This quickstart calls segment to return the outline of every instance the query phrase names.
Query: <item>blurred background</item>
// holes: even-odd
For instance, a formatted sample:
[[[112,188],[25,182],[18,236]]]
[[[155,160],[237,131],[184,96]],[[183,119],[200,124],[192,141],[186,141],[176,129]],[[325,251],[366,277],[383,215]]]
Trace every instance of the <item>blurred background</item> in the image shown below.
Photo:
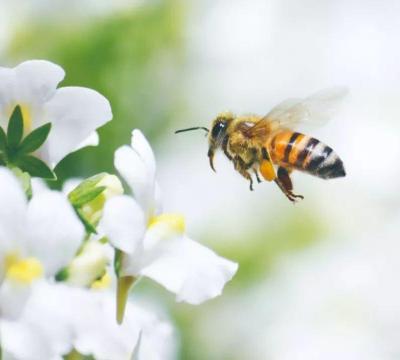
[[[145,296],[166,307],[176,325],[179,336],[179,359],[352,359],[400,359],[400,353],[400,182],[400,48],[397,44],[400,33],[400,2],[393,0],[185,0],[117,0],[57,0],[0,0],[0,61],[3,66],[13,66],[25,59],[44,58],[59,64],[67,71],[62,85],[79,85],[96,89],[111,101],[115,119],[100,130],[100,146],[83,150],[69,156],[55,169],[62,182],[67,174],[82,177],[101,171],[113,172],[112,160],[115,148],[129,142],[132,128],[140,128],[151,142],[158,162],[158,180],[164,192],[165,211],[182,212],[186,217],[190,236],[240,264],[238,274],[227,286],[222,296],[201,306],[176,304],[173,296],[147,281],[143,280],[132,298]],[[174,136],[174,130],[192,126],[207,126],[219,111],[265,114],[277,103],[289,97],[302,97],[335,84],[348,86],[351,91],[341,111],[325,126],[309,133],[333,147],[344,160],[347,178],[327,181],[299,173],[294,175],[295,192],[306,197],[294,207],[273,184],[261,183],[250,193],[246,181],[234,172],[232,165],[222,155],[216,158],[217,175],[208,166],[206,138],[197,131]]]

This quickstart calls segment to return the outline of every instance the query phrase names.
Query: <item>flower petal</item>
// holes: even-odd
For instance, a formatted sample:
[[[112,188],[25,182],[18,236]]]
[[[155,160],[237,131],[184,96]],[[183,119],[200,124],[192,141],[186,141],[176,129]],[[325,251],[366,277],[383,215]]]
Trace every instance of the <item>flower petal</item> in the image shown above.
[[[16,359],[20,360],[43,359],[51,359],[53,354],[50,349],[48,341],[36,327],[30,324],[19,321],[8,321],[2,320],[0,323],[1,343],[2,349],[7,353],[12,355]]]
[[[225,284],[233,277],[237,270],[238,266],[237,264],[219,256],[206,247],[186,237],[176,237],[159,243],[158,249],[158,253],[149,264],[141,269],[140,273],[158,282],[170,291],[176,294],[178,301],[184,301],[193,304],[199,304],[207,300],[220,295]]]
[[[31,295],[31,288],[23,284],[16,283],[7,279],[0,285],[0,307],[1,319],[13,320],[19,317],[23,311],[26,303]]]
[[[114,163],[117,170],[128,184],[135,196],[135,198],[145,213],[147,218],[149,218],[151,213],[151,204],[153,203],[154,189],[154,184],[148,175],[145,165],[140,157],[128,146],[122,146],[115,153]]]
[[[107,293],[91,293],[81,291],[80,301],[79,305],[83,315],[74,318],[75,331],[77,335],[74,346],[81,354],[92,354],[97,359],[107,359],[112,360],[127,359],[137,340],[140,329],[140,324],[136,321],[130,324],[124,322],[120,327],[115,320],[115,303],[113,298]]]
[[[97,131],[94,131],[85,139],[76,147],[74,151],[76,151],[82,148],[89,146],[98,146],[100,140]]]
[[[128,303],[126,317],[122,325],[118,325],[115,320],[115,300],[110,293],[100,293],[94,294],[81,290],[82,294],[86,296],[86,300],[80,308],[83,314],[75,319],[77,339],[75,343],[75,348],[80,352],[84,354],[91,354],[97,359],[106,359],[110,360],[129,359],[133,353],[140,336],[141,338],[141,343],[138,350],[139,354],[139,359],[165,360],[175,358],[173,330],[170,324],[160,320],[156,315],[132,303]]]
[[[52,350],[53,355],[62,355],[67,353],[72,349],[73,334],[71,320],[72,313],[81,314],[79,310],[79,303],[76,299],[76,295],[73,288],[64,285],[60,283],[52,283],[42,280],[33,284],[30,298],[27,302],[23,313],[18,321],[24,322],[30,324],[38,330],[46,340],[48,350]]]
[[[29,60],[21,63],[17,66],[14,69],[16,76],[16,92],[14,95],[18,103],[25,102],[30,104],[43,103],[50,99],[54,94],[59,83],[64,78],[65,74],[64,70],[59,66],[51,62],[43,60]]]
[[[1,340],[2,344],[7,352],[12,354],[18,359],[25,359],[29,360],[36,359],[62,359],[62,355],[71,351],[73,339],[73,328],[71,318],[74,314],[81,315],[80,311],[79,302],[75,300],[76,296],[73,288],[64,285],[59,283],[51,284],[43,280],[35,282],[29,289],[30,294],[20,315],[13,322],[9,321],[0,321],[0,325],[3,331],[2,335],[8,336],[5,343],[2,336]]]
[[[146,228],[146,220],[143,212],[141,208],[134,199],[128,196],[123,195],[119,196],[116,196],[107,201],[103,210],[103,215],[98,228],[108,237],[111,244],[118,249],[126,253],[133,253],[137,247],[143,240]]]
[[[26,231],[29,237],[27,240],[27,245],[30,255],[39,258],[45,265],[45,271],[47,275],[52,275],[61,268],[68,264],[75,254],[83,239],[84,233],[84,229],[82,225],[71,206],[64,196],[60,193],[53,191],[48,191],[39,193],[33,197],[29,204],[28,211],[28,227]]]
[[[162,196],[162,192],[160,187],[157,181],[155,183],[154,202],[155,206],[154,211],[154,215],[157,215],[162,213],[163,209]]]
[[[14,68],[0,68],[0,124],[4,129],[6,128],[11,114],[16,105],[20,105],[21,107],[24,120],[24,133],[25,135],[45,123],[45,118],[43,109],[43,105],[54,95],[57,85],[64,77],[64,70],[59,66],[46,60],[31,60],[22,63]]]
[[[176,359],[176,345],[172,326],[166,322],[162,322],[152,315],[153,319],[150,318],[150,313],[145,314],[144,310],[137,306],[128,303],[126,320],[127,324],[133,324],[140,316],[136,315],[140,310],[142,319],[141,322],[142,329],[140,333],[138,341],[132,354],[132,360],[159,359]]]
[[[68,196],[70,192],[74,190],[83,180],[84,179],[78,178],[69,178],[71,179],[67,179],[63,184],[62,189],[62,193],[66,196]]]
[[[145,211],[146,215],[149,216],[155,211],[155,162],[154,155],[150,146],[142,133],[138,130],[134,130],[132,133],[132,147],[126,146],[120,147],[115,153],[114,164],[117,170],[128,184],[134,194],[136,199]]]
[[[16,80],[16,76],[14,70],[9,68],[4,67],[0,67],[0,125],[5,129],[8,123],[9,116],[12,109],[12,105],[15,92]]]
[[[150,145],[145,137],[141,131],[137,129],[132,130],[131,142],[131,146],[134,151],[138,154],[144,163],[146,167],[148,173],[150,177],[155,178],[155,173],[156,167],[154,154]]]
[[[31,178],[31,182],[32,192],[34,196],[39,193],[42,192],[47,191],[51,191],[47,186],[46,182],[44,179],[40,178]]]
[[[151,220],[147,225],[147,229],[140,247],[138,247],[137,251],[129,255],[123,257],[122,268],[122,275],[128,276],[132,276],[135,278],[140,277],[142,269],[153,262],[165,249],[166,244],[171,240],[183,237],[185,226],[185,221],[183,215],[164,213],[151,219]]]
[[[46,160],[53,164],[56,164],[69,153],[73,151],[85,140],[91,135],[93,131],[108,122],[112,117],[111,107],[107,99],[99,93],[91,89],[80,87],[65,87],[57,90],[54,96],[45,106],[48,119],[52,122],[52,129],[47,140],[48,152],[42,151],[42,158],[47,156]]]
[[[18,250],[20,241],[25,228],[27,201],[21,185],[16,177],[12,173],[11,171],[3,167],[0,167],[0,231],[0,264],[5,251],[11,249]],[[0,266],[0,279],[2,270]]]

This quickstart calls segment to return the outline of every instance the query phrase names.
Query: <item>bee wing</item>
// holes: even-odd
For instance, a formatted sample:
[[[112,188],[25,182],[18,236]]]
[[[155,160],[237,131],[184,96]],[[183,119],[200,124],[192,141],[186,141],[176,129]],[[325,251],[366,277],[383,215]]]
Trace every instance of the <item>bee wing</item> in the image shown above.
[[[333,115],[348,92],[347,88],[341,87],[336,87],[320,91],[304,99],[294,98],[285,100],[274,107],[270,112],[251,127],[245,130],[245,134],[249,137],[256,137],[263,138],[267,137],[270,132],[279,128],[293,128],[300,124],[304,124],[317,126],[325,124]]]
[[[289,99],[284,101],[273,108],[263,119],[274,122],[276,122],[283,127],[293,127],[299,124],[322,125],[326,123],[333,115],[348,92],[347,88],[341,87],[337,87],[333,88],[325,89],[303,99]]]

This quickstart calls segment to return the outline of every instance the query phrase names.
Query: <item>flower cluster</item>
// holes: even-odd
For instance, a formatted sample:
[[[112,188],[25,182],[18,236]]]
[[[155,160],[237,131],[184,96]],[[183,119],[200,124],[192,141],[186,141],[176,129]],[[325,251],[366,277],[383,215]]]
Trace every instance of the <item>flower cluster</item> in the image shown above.
[[[96,359],[171,359],[175,354],[174,330],[166,318],[129,299],[129,293],[133,285],[142,277],[150,278],[176,295],[177,300],[193,304],[199,304],[218,295],[237,270],[236,264],[219,256],[187,235],[183,216],[162,211],[161,192],[156,179],[156,166],[154,154],[148,142],[139,130],[133,130],[131,144],[119,148],[115,154],[115,169],[131,190],[125,195],[119,176],[101,173],[84,180],[69,180],[62,191],[49,190],[45,183],[36,178],[55,179],[54,166],[69,153],[87,145],[96,145],[98,141],[96,129],[112,119],[111,105],[101,94],[87,88],[73,87],[56,88],[64,76],[64,70],[49,61],[35,60],[25,62],[12,69],[0,67],[0,337],[0,358],[27,359],[46,359],[75,358],[80,355],[91,356]]]

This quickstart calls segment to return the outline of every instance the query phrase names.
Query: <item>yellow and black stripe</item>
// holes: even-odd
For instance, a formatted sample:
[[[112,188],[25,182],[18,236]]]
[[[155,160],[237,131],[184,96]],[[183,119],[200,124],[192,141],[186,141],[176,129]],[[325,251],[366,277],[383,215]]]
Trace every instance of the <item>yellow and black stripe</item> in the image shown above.
[[[341,160],[333,149],[316,139],[297,132],[287,131],[283,131],[274,136],[270,144],[270,153],[274,163],[287,168],[300,170],[322,178],[327,179],[345,176],[345,171]]]

